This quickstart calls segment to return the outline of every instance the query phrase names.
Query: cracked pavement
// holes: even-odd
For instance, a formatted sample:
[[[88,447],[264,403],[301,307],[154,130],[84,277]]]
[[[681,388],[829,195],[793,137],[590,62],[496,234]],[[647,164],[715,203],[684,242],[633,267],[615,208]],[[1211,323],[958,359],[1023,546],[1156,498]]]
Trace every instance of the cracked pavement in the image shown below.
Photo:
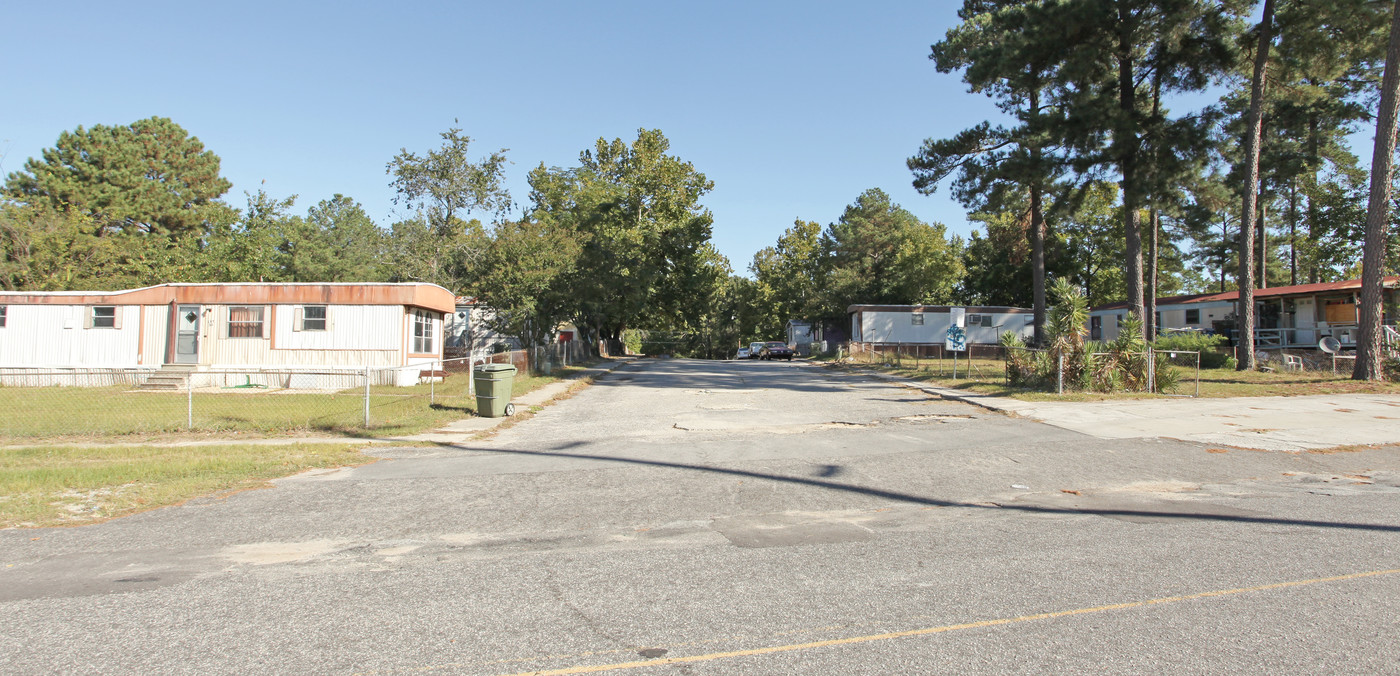
[[[638,360],[487,439],[450,446],[371,449],[378,463],[282,479],[267,489],[208,499],[81,528],[0,531],[0,615],[12,619],[0,636],[0,673],[418,673],[520,673],[587,668],[660,673],[1118,672],[1396,672],[1400,607],[1400,454],[1394,446],[1340,452],[1255,451],[1173,439],[1103,437],[1008,416],[899,385],[802,363]]]

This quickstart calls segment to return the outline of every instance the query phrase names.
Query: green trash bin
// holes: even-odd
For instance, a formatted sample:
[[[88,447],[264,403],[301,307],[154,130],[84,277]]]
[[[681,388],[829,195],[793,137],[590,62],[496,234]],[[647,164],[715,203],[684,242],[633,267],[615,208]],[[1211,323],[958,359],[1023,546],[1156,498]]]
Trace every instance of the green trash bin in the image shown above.
[[[510,402],[514,377],[517,371],[516,367],[510,364],[484,364],[474,369],[474,377],[478,416],[497,418],[514,415],[514,405]]]

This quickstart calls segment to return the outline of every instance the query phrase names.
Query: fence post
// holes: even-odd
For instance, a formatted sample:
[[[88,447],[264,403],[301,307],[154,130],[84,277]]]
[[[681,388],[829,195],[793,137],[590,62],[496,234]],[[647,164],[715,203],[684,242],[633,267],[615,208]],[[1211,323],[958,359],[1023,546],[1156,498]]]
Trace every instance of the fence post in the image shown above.
[[[1057,357],[1057,395],[1063,395],[1064,358],[1063,351],[1059,351]]]
[[[1155,353],[1149,345],[1146,352],[1147,384],[1149,393],[1155,393]]]
[[[1201,355],[1198,350],[1196,353],[1196,381],[1195,394],[1196,398],[1199,398],[1200,387],[1199,386],[1199,376],[1201,359]]]
[[[193,379],[193,372],[186,375],[187,393],[187,430],[193,430],[193,389],[192,385]]]
[[[364,428],[368,429],[370,425],[370,367],[366,364],[364,372]]]
[[[434,362],[433,373],[429,376],[430,386],[430,406],[435,404],[435,385],[437,378],[437,372],[442,371],[443,364],[440,362]]]

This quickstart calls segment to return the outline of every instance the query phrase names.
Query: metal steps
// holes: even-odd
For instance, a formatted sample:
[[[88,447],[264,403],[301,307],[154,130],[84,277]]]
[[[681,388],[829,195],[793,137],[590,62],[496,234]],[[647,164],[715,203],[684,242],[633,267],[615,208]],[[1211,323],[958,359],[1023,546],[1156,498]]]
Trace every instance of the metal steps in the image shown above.
[[[137,389],[143,391],[185,391],[190,374],[197,370],[197,366],[192,364],[165,364],[161,369],[154,373],[141,385]]]

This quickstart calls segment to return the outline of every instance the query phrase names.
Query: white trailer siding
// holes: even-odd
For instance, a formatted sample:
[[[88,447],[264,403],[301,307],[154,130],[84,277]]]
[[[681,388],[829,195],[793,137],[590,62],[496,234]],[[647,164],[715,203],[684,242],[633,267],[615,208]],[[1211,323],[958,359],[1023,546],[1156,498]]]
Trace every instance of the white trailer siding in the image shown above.
[[[295,319],[297,306],[263,306],[262,337],[229,337],[230,306],[214,306],[206,309],[200,336],[200,364],[213,368],[358,367],[379,368],[403,364],[404,344],[400,335],[407,314],[402,306],[328,306],[327,313],[332,329],[324,331],[297,331]]]
[[[401,345],[397,328],[405,314],[403,306],[356,306],[344,305],[326,306],[326,330],[302,330],[296,319],[305,306],[279,305],[274,308],[276,332],[273,350],[305,350],[328,351],[351,350],[386,350],[397,351]]]
[[[859,342],[905,344],[941,344],[945,341],[948,328],[951,324],[951,315],[947,309],[931,309],[923,312],[887,310],[862,310],[855,313],[853,340]],[[1003,332],[1012,331],[1025,338],[1033,337],[1034,326],[1026,320],[1034,315],[1023,312],[976,312],[969,307],[965,324],[968,342],[974,344],[997,344]],[[975,326],[972,321],[974,317],[978,320]]]
[[[114,306],[114,327],[89,327],[92,305],[7,305],[6,326],[0,330],[0,367],[42,367],[128,368],[137,366],[138,343],[141,339],[141,313],[139,306]]]
[[[1160,316],[1159,331],[1166,332],[1177,329],[1191,329],[1200,330],[1212,328],[1213,322],[1222,320],[1234,313],[1234,306],[1233,302],[1213,301],[1207,302],[1176,304],[1160,304],[1157,311]],[[1128,314],[1127,309],[1093,310],[1090,315],[1091,339],[1109,342],[1118,338],[1122,321]],[[1188,311],[1195,311],[1196,322],[1188,321]],[[1093,327],[1096,322],[1099,327],[1098,335],[1094,335]]]
[[[373,383],[416,384],[421,370],[439,362],[443,346],[442,313],[452,311],[452,296],[445,288],[426,284],[258,284],[168,284],[123,291],[0,292],[5,321],[0,328],[0,367],[35,371],[73,369],[117,369],[154,370],[177,358],[174,350],[196,347],[197,359],[187,352],[177,357],[214,377],[220,371],[265,372],[270,379],[295,371],[312,379],[324,372],[360,374],[355,382],[362,384],[365,368],[371,369]],[[233,308],[259,308],[252,312],[240,312],[233,331],[230,325]],[[310,306],[326,312],[314,312],[311,324],[303,321]],[[197,331],[197,347],[191,340],[186,328]],[[181,317],[172,317],[172,306],[182,308]],[[191,308],[198,308],[198,316],[185,320]]]
[[[144,366],[158,367],[165,362],[169,339],[169,306],[164,305],[142,307],[142,333],[137,361]]]

